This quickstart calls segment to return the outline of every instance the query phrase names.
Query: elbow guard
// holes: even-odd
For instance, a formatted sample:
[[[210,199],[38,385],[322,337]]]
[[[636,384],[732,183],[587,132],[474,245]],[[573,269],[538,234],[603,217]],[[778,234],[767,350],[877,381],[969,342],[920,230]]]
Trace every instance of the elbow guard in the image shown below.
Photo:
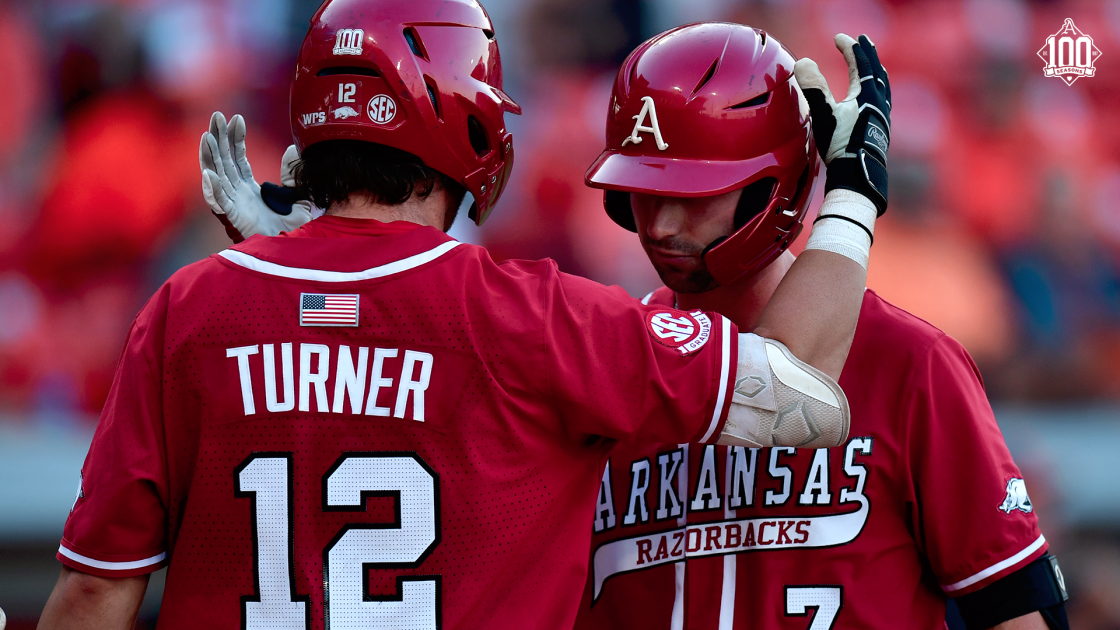
[[[780,342],[749,333],[739,335],[739,357],[732,403],[719,443],[736,446],[817,448],[838,446],[848,438],[850,414],[845,394],[832,378],[798,359]]]
[[[968,630],[990,628],[1004,622],[1036,611],[1040,613],[1050,630],[1070,630],[1063,603],[1069,598],[1056,557],[1044,555],[1033,563],[1000,579],[977,591],[954,599]]]

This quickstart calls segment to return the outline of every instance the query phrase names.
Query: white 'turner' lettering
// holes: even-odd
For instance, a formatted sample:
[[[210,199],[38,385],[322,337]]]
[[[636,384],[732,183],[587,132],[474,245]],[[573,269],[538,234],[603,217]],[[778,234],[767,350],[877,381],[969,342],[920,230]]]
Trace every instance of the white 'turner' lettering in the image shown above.
[[[327,411],[326,389],[325,385],[328,375],[327,365],[330,357],[330,351],[327,346],[319,344],[300,344],[299,411],[309,411],[309,399],[310,387],[313,383],[315,390],[317,411],[321,413]],[[311,372],[312,364],[311,354],[315,354],[318,358],[315,373]]]
[[[431,354],[406,350],[402,372],[394,410],[394,417],[403,418],[410,391],[413,396],[413,420],[424,421],[424,393],[429,385],[433,358]],[[420,366],[420,377],[416,380],[412,380],[417,362]]]
[[[392,387],[393,379],[382,377],[385,358],[395,358],[398,354],[398,349],[374,348],[374,359],[371,376],[369,397],[365,409],[365,414],[373,416],[386,417],[390,416],[390,409],[386,407],[379,407],[376,403],[380,389]]]
[[[358,349],[358,361],[356,367],[353,361],[349,346],[342,345],[339,350],[332,413],[343,413],[343,407],[348,391],[351,411],[354,415],[362,412],[365,389],[365,382],[368,360],[368,348],[362,347]]]
[[[298,407],[298,411],[310,411],[313,397],[317,413],[352,414],[408,419],[425,422],[425,396],[431,382],[434,358],[430,353],[405,349],[396,379],[386,376],[386,362],[399,356],[401,350],[393,348],[373,348],[373,358],[370,362],[370,348],[342,345],[337,347],[337,362],[331,366],[331,348],[322,344],[299,344],[297,373],[294,343],[281,343],[278,362],[275,343],[229,348],[225,349],[226,358],[236,358],[244,416],[256,415],[254,379],[259,383],[263,378],[266,410],[272,413],[291,412]],[[334,377],[333,398],[328,399],[328,382]],[[399,384],[394,395],[385,394],[383,390],[392,388],[395,382]],[[392,402],[392,407],[379,405],[379,394],[383,405]]]
[[[282,343],[281,348],[283,401],[279,401],[277,397],[276,370],[274,351],[274,344],[263,344],[264,373],[266,400],[266,407],[269,412],[284,412],[291,411],[295,406],[293,368],[292,343]]]
[[[231,358],[236,357],[238,360],[239,375],[243,402],[244,412],[246,416],[255,414],[255,404],[253,395],[252,384],[249,371],[249,356],[258,354],[260,347],[255,345],[235,348],[230,348],[226,350],[226,357]]]

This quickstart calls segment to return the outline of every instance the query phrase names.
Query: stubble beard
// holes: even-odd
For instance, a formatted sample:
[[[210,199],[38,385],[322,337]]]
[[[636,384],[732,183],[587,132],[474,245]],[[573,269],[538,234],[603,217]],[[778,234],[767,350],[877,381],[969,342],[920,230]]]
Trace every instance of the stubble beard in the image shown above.
[[[702,256],[704,248],[675,238],[671,238],[651,243],[643,243],[647,250],[647,255],[665,286],[677,293],[688,294],[704,293],[720,286],[718,282],[708,270]],[[681,270],[663,265],[654,257],[649,255],[649,246],[655,246],[696,256],[697,264],[691,269]]]

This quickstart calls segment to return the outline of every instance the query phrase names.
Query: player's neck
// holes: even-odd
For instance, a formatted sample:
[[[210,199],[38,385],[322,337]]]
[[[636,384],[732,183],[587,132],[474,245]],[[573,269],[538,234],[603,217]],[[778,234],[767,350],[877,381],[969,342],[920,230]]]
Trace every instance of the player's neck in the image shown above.
[[[758,325],[762,312],[784,276],[796,258],[787,251],[757,274],[728,286],[722,286],[707,292],[694,294],[676,294],[677,307],[684,310],[701,310],[718,313],[730,319],[740,330],[747,331],[754,329]]]
[[[364,193],[354,193],[344,202],[334,202],[324,214],[338,217],[374,220],[385,223],[404,221],[432,227],[444,231],[450,227],[450,223],[454,218],[454,214],[449,215],[449,201],[445,190],[437,187],[427,197],[421,198],[415,194],[401,204],[390,205],[382,203]]]

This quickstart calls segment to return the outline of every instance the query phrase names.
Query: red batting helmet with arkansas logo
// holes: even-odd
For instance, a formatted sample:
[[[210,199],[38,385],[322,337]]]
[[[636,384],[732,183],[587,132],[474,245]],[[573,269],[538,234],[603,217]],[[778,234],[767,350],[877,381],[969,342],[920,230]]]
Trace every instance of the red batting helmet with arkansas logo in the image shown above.
[[[734,233],[709,247],[703,259],[714,278],[725,285],[757,272],[778,257],[800,233],[819,165],[806,102],[793,76],[794,56],[764,31],[730,23],[701,23],[671,29],[643,43],[625,61],[616,78],[607,118],[607,146],[585,175],[588,186],[606,189],[604,200],[607,212],[617,224],[636,232],[629,202],[629,192],[685,197],[710,196],[744,188]]]
[[[520,114],[520,107],[503,92],[500,57],[492,23],[481,5],[472,0],[327,0],[314,15],[300,52],[290,98],[291,122],[296,145],[301,151],[312,144],[329,139],[351,139],[376,143],[404,150],[421,158],[425,164],[464,185],[476,200],[470,216],[479,225],[486,219],[509,179],[513,162],[512,136],[505,127],[504,112]]]

